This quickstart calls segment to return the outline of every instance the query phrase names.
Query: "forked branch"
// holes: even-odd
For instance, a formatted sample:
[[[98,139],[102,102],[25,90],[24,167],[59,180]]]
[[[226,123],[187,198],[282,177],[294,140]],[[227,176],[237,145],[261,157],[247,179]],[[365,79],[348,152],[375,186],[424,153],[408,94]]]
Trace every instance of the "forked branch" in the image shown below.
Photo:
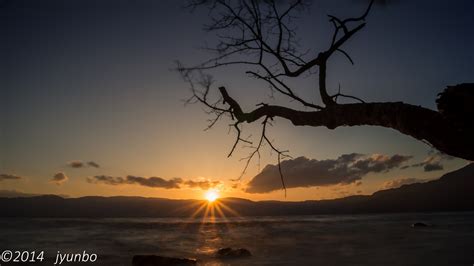
[[[301,50],[296,39],[297,31],[294,25],[299,16],[294,15],[309,5],[303,0],[286,1],[264,0],[198,0],[191,3],[191,7],[206,6],[210,9],[211,23],[207,25],[206,31],[215,32],[219,39],[217,46],[205,48],[215,54],[212,58],[196,66],[186,67],[178,63],[177,69],[181,74],[184,80],[190,84],[192,95],[187,103],[200,103],[205,107],[208,114],[213,115],[208,128],[213,127],[223,116],[234,120],[230,126],[236,131],[236,138],[228,156],[232,155],[239,143],[250,145],[254,150],[243,160],[247,160],[241,178],[245,173],[251,160],[256,156],[260,157],[260,148],[266,144],[278,155],[278,162],[283,189],[285,185],[280,162],[288,156],[285,151],[278,150],[266,135],[267,126],[275,118],[283,118],[298,126],[322,126],[332,129],[343,126],[354,126],[369,125],[390,128],[428,143],[446,154],[467,159],[474,160],[474,140],[470,136],[474,134],[471,126],[468,130],[456,128],[446,115],[429,109],[400,102],[368,103],[358,97],[338,92],[330,95],[327,85],[328,62],[336,52],[340,53],[353,65],[354,60],[343,46],[366,26],[366,20],[372,8],[374,1],[372,0],[362,14],[356,17],[342,18],[332,15],[328,16],[333,29],[328,48],[321,51]],[[211,97],[212,77],[204,72],[228,66],[244,66],[246,74],[263,82],[276,92],[292,101],[299,103],[303,110],[278,105],[260,104],[254,110],[244,111],[236,100],[232,98],[224,87],[218,87],[218,94]],[[316,85],[319,98],[307,99],[299,95],[298,88],[289,85],[289,79],[300,77],[304,74],[312,74],[317,71],[318,81]],[[255,143],[241,136],[243,123],[252,123],[262,120],[262,130],[259,138]],[[356,102],[350,104],[337,102],[342,97]]]

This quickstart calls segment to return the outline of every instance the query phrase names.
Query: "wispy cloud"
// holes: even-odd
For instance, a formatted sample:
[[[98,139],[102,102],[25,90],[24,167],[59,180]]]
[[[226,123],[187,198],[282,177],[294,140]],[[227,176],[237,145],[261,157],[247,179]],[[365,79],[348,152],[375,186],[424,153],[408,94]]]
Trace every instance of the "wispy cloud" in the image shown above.
[[[110,185],[136,184],[149,187],[170,189],[175,188],[179,188],[179,184],[183,181],[179,178],[177,178],[166,180],[160,177],[150,177],[148,178],[130,175],[125,177],[117,177],[102,175],[87,178],[87,182],[96,184],[100,183]]]
[[[355,153],[341,155],[336,159],[317,160],[304,157],[299,157],[295,159],[283,161],[281,167],[285,180],[286,188],[325,186],[340,184],[349,184],[358,181],[365,175],[369,173],[376,173],[387,172],[393,169],[398,168],[405,162],[412,158],[412,156],[400,155],[397,154],[392,156],[377,154],[367,155]],[[265,193],[280,189],[282,188],[278,166],[269,164],[256,176],[247,184],[246,192],[251,193]]]
[[[85,164],[81,161],[71,161],[67,163],[68,166],[74,168],[82,168],[84,165]]]
[[[181,178],[175,178],[168,180],[158,177],[150,177],[148,178],[136,176],[129,176],[131,175],[127,176],[126,181],[130,184],[138,184],[143,186],[152,187],[157,187],[169,189],[175,188],[179,188],[179,184],[183,181]]]
[[[189,181],[185,181],[182,183],[190,188],[199,188],[203,190],[208,190],[208,189],[216,187],[222,184],[222,182],[220,181],[201,180],[199,180],[199,181],[187,180]]]
[[[173,189],[188,188],[199,188],[203,190],[207,190],[215,187],[223,183],[219,181],[203,180],[183,180],[182,178],[176,177],[168,180],[160,177],[145,177],[135,176],[129,175],[125,177],[117,177],[102,175],[97,176],[89,177],[85,180],[90,183],[96,184],[119,185],[132,184],[155,188]]]
[[[91,167],[98,168],[100,168],[100,165],[93,161],[89,161],[88,163],[87,161],[87,165]]]
[[[436,151],[437,152],[430,152],[428,155],[422,162],[411,165],[411,167],[423,167],[424,171],[427,172],[441,170],[445,169],[444,168],[443,162],[448,160],[452,160],[454,157],[444,154],[440,152]]]
[[[18,180],[23,178],[20,176],[15,175],[11,174],[0,174],[0,181],[7,180]]]
[[[89,177],[85,180],[89,183],[92,183],[97,184],[101,183],[109,185],[116,185],[127,184],[126,179],[122,177],[116,177],[103,175],[99,175],[97,176]]]
[[[93,161],[84,162],[79,160],[75,160],[67,163],[68,166],[72,168],[83,168],[87,167],[100,168],[100,165],[97,163]]]

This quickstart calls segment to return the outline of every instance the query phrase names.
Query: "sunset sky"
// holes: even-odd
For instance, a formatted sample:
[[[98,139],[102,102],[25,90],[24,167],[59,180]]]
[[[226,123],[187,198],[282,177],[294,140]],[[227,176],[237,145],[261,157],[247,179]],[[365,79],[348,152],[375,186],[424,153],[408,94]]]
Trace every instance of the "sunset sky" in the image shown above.
[[[0,189],[35,194],[57,194],[75,197],[90,195],[127,195],[172,198],[202,198],[208,188],[215,187],[223,197],[240,197],[255,200],[304,200],[334,198],[357,194],[370,194],[378,190],[435,178],[464,165],[468,162],[439,154],[424,143],[390,129],[373,127],[348,127],[329,130],[325,128],[297,127],[282,119],[277,119],[267,133],[278,147],[289,150],[293,159],[284,163],[295,187],[288,189],[286,199],[275,174],[276,156],[267,149],[263,151],[260,163],[254,160],[240,182],[231,181],[239,176],[245,165],[240,159],[247,156],[250,150],[240,146],[231,158],[226,158],[235,140],[234,132],[227,133],[229,121],[221,121],[213,129],[206,131],[208,117],[199,104],[184,106],[183,101],[190,96],[188,86],[173,69],[177,60],[190,64],[197,64],[211,55],[199,47],[216,41],[215,36],[202,30],[202,25],[208,21],[207,10],[185,11],[182,1],[121,0],[111,1],[79,0],[66,1],[60,0],[4,0],[0,2],[1,36],[1,82]],[[418,1],[378,1],[367,20],[368,25],[344,47],[355,61],[354,67],[340,55],[331,60],[328,69],[329,87],[335,92],[339,83],[345,93],[355,95],[367,101],[401,101],[434,109],[436,96],[445,86],[474,81],[474,34],[474,2],[470,0],[456,1]],[[298,23],[302,47],[312,49],[311,56],[327,47],[332,31],[325,14],[358,15],[367,4],[361,0],[336,1],[315,1]],[[246,76],[244,67],[233,67],[213,72],[217,87],[223,85],[248,110],[260,102],[288,104],[283,98],[270,99],[267,85]],[[311,76],[296,81],[301,95],[318,100],[314,90],[317,77]],[[256,134],[257,125],[245,125],[246,134]],[[334,167],[341,170],[334,174]]]

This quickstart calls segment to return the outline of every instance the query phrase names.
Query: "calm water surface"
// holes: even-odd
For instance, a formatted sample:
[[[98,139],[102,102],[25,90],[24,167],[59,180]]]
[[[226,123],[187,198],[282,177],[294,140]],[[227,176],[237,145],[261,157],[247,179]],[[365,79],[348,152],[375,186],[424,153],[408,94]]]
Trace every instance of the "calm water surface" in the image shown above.
[[[200,265],[470,265],[474,265],[474,213],[436,213],[430,214],[343,215],[232,218],[211,220],[169,218],[165,219],[147,218],[75,219],[54,219],[0,218],[0,250],[45,250],[45,259],[42,264],[37,263],[32,265],[53,265],[57,251],[64,253],[95,253],[99,256],[94,264],[76,263],[67,265],[131,265],[131,258],[136,254],[154,254],[166,256],[196,258]],[[214,258],[213,254],[218,249],[223,247],[246,248],[252,252],[252,257],[240,259],[221,260]],[[415,222],[425,222],[435,226],[423,228],[413,228],[409,225]],[[0,263],[4,265],[19,265],[14,263]]]

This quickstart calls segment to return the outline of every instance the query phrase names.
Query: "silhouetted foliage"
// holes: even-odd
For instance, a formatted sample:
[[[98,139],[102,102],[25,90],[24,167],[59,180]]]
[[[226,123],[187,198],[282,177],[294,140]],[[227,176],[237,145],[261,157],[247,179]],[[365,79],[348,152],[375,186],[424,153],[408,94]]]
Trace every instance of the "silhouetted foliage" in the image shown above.
[[[474,128],[473,129],[474,123],[472,122],[474,118],[474,83],[466,83],[453,86],[448,86],[443,92],[439,93],[436,101],[438,110],[443,116],[447,119],[458,129],[462,131],[467,130],[473,132]]]

